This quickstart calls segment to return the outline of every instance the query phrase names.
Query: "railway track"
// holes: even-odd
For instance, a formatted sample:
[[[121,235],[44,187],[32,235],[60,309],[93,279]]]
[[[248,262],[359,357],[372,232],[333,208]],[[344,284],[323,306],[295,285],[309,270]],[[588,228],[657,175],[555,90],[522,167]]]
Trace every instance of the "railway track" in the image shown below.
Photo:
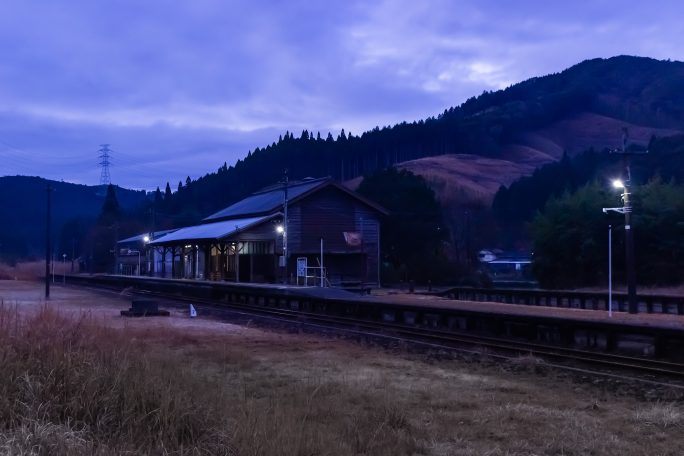
[[[327,330],[333,330],[396,341],[417,344],[435,349],[454,351],[474,356],[505,360],[514,360],[522,356],[531,356],[543,360],[545,366],[589,374],[611,377],[622,380],[672,388],[684,391],[684,364],[662,360],[564,347],[523,340],[495,337],[460,331],[442,331],[429,328],[386,322],[368,321],[349,317],[328,315],[267,306],[232,302],[228,303],[193,297],[186,297],[157,292],[135,291],[136,295],[166,300],[166,304],[179,306],[181,302],[193,304],[201,310],[208,310],[218,315],[229,312],[269,319],[290,324],[294,323]]]

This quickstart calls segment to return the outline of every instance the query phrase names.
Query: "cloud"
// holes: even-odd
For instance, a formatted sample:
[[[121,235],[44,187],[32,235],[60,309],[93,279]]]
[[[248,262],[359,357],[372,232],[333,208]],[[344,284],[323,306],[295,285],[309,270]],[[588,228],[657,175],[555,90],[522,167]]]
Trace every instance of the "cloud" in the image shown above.
[[[237,0],[147,1],[119,0],[52,2],[45,0],[0,3],[0,44],[3,50],[0,73],[0,140],[0,158],[6,159],[3,173],[26,172],[97,184],[99,170],[91,165],[91,156],[101,142],[110,142],[115,150],[146,162],[135,169],[126,169],[126,185],[149,188],[186,175],[198,176],[245,155],[249,149],[270,143],[286,130],[352,131],[358,134],[370,128],[433,116],[485,90],[496,90],[530,77],[556,72],[587,58],[630,54],[682,60],[684,27],[679,19],[684,8],[679,2],[660,2],[657,9],[650,4],[625,4],[615,1],[582,1],[566,4],[528,0],[506,3],[494,0],[367,1],[334,1],[326,2]],[[42,157],[39,161],[24,160],[21,154]],[[185,159],[192,151],[194,160]]]

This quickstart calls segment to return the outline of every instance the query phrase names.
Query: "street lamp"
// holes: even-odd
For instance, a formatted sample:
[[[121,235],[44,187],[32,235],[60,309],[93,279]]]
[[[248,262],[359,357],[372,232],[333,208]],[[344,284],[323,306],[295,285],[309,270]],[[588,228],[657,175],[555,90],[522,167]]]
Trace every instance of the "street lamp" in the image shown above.
[[[282,236],[283,240],[283,250],[282,255],[279,257],[279,261],[278,265],[282,272],[282,278],[284,284],[286,281],[286,268],[285,270],[286,262],[286,253],[287,249],[285,245],[286,241],[286,233],[285,228],[281,223],[274,228],[278,236]]]
[[[631,218],[632,208],[629,187],[629,179],[623,181],[620,179],[616,179],[611,182],[614,188],[623,190],[621,195],[623,202],[623,206],[615,208],[604,208],[603,212],[613,211],[624,214],[625,220],[626,271],[627,275],[628,301],[628,309],[629,313],[638,313],[638,305],[636,295],[636,286],[634,256],[634,242],[633,231],[631,228]]]
[[[151,239],[149,235],[144,235],[143,238],[144,247],[146,256],[147,268],[147,274],[149,277],[152,268],[151,267],[151,263],[152,259],[150,257],[150,249],[149,249],[147,244],[149,243]]]

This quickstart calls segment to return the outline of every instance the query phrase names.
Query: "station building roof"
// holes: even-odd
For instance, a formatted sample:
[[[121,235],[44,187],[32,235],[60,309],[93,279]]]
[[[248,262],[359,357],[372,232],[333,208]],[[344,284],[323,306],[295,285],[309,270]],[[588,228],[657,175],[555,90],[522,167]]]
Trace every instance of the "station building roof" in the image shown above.
[[[275,186],[268,187],[207,217],[202,221],[207,222],[242,217],[268,214],[281,209],[284,204],[285,187],[283,183]],[[343,186],[336,183],[329,177],[315,179],[309,178],[295,182],[291,182],[287,184],[288,202],[293,203],[327,186],[334,186],[382,214],[388,214],[385,209],[367,200]]]
[[[205,218],[204,221],[219,220],[247,215],[269,213],[278,209],[284,204],[284,184],[269,187],[231,205]],[[293,183],[288,183],[287,189],[288,193],[288,200],[292,200],[321,186],[327,182],[329,178],[321,179],[309,179]]]

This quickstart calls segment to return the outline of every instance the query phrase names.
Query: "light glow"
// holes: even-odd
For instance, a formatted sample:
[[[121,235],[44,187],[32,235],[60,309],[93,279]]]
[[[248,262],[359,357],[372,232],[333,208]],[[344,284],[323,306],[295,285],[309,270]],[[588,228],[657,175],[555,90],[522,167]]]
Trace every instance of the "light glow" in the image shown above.
[[[282,225],[278,225],[276,228],[276,232],[279,234],[282,234],[284,231],[284,227]]]
[[[624,184],[622,180],[618,179],[616,179],[612,181],[612,183],[613,187],[617,189],[622,189],[624,188]]]

